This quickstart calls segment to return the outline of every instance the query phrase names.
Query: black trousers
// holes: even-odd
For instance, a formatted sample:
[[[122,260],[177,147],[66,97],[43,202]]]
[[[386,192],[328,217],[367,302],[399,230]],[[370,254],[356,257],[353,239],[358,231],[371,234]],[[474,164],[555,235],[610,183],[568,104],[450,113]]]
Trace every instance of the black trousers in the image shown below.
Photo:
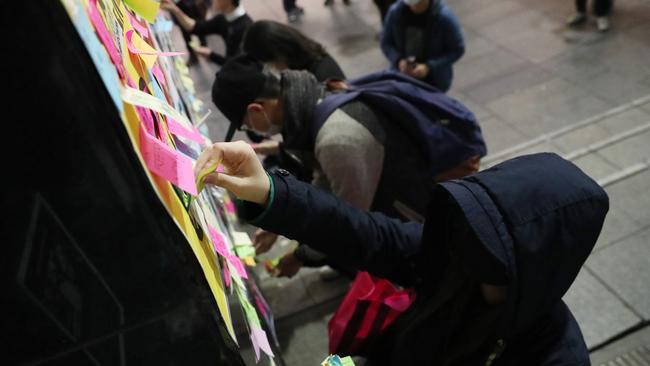
[[[283,0],[283,7],[285,11],[287,14],[293,10],[295,7],[296,9],[296,0]]]
[[[613,0],[593,0],[594,12],[596,16],[605,16],[610,13],[612,8]],[[576,6],[576,10],[581,13],[586,13],[587,0],[576,0],[575,2]]]

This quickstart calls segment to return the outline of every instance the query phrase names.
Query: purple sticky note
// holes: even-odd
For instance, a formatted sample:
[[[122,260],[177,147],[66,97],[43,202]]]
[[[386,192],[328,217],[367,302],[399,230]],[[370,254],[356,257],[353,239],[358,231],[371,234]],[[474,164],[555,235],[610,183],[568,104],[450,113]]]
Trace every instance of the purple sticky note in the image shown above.
[[[275,357],[272,351],[266,334],[264,330],[255,325],[251,325],[251,332],[250,336],[256,356],[256,361],[259,361],[260,357],[260,349],[270,357]]]

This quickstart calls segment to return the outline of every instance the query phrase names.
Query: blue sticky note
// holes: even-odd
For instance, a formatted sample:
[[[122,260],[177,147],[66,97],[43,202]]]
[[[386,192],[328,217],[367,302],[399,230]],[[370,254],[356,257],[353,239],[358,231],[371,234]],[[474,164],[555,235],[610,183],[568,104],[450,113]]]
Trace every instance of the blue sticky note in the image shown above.
[[[98,39],[90,22],[85,13],[79,13],[73,20],[76,28],[85,45],[87,50],[93,61],[102,80],[118,110],[123,113],[123,106],[120,95],[120,83],[116,68],[111,62],[105,49]]]

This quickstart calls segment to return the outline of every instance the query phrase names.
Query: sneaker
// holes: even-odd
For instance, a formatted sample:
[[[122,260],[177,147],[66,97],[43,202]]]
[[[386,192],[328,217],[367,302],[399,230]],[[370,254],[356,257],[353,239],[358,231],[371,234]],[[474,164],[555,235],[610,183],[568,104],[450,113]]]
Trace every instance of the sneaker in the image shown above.
[[[609,30],[609,22],[607,17],[598,17],[597,20],[597,27],[598,31],[603,32],[605,32]]]
[[[583,24],[586,20],[587,19],[585,14],[579,12],[568,18],[566,22],[568,26],[573,27]]]
[[[304,12],[305,11],[301,8],[295,7],[297,8],[292,9],[287,15],[289,24],[290,23],[295,23],[299,21],[301,19],[300,18]]]

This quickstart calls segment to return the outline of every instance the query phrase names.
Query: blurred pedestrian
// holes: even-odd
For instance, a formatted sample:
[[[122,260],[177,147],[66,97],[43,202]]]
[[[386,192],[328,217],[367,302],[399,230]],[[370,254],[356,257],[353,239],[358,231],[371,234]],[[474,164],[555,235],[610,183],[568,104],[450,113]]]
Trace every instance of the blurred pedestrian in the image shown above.
[[[597,18],[597,29],[601,32],[609,31],[609,15],[611,12],[613,4],[613,0],[593,0],[594,13]],[[576,9],[576,13],[567,19],[567,25],[573,27],[581,25],[585,23],[587,19],[587,0],[576,0],[575,3]]]
[[[161,0],[161,7],[174,15],[183,29],[188,32],[201,36],[212,34],[220,35],[223,39],[226,47],[225,55],[219,54],[203,46],[195,47],[194,50],[199,55],[207,58],[216,64],[221,65],[229,59],[239,53],[242,39],[247,27],[252,23],[252,20],[238,0],[213,0],[213,9],[219,13],[208,20],[196,20],[188,15],[172,0]]]
[[[295,23],[300,20],[304,13],[304,9],[296,5],[296,0],[283,0],[283,7],[285,12],[287,16],[288,23]]]
[[[393,68],[403,73],[421,80],[430,84],[445,92],[450,88],[453,77],[453,64],[465,54],[464,42],[459,22],[449,7],[441,0],[401,0],[391,6],[386,17],[381,38],[381,48]]]

